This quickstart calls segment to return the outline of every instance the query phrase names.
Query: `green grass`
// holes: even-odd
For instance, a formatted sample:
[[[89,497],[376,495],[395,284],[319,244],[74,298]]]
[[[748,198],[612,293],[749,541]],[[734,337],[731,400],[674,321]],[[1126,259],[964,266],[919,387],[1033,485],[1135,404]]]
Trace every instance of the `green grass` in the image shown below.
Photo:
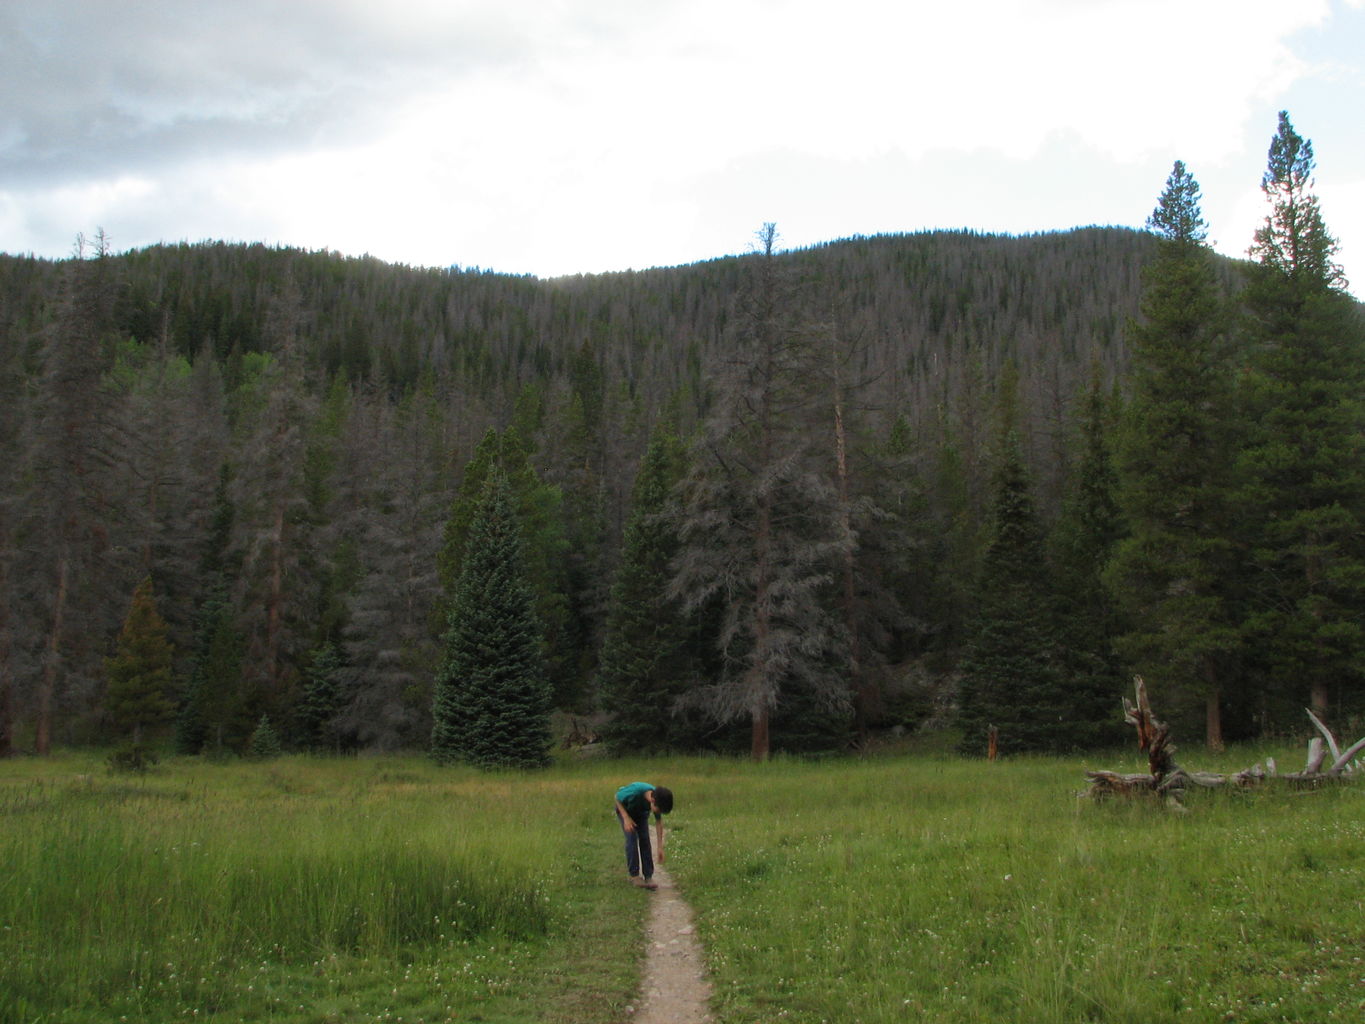
[[[637,987],[647,895],[625,886],[609,795],[619,783],[641,778],[673,786],[679,803],[670,823],[669,865],[696,911],[720,1022],[947,1022],[1328,1021],[1365,1019],[1365,791],[1358,785],[1313,792],[1197,793],[1183,815],[1146,802],[1079,802],[1086,765],[1075,759],[1018,759],[988,764],[933,752],[852,760],[748,762],[717,758],[561,764],[543,773],[493,774],[438,768],[420,758],[286,759],[263,764],[172,761],[144,777],[109,776],[94,755],[0,762],[0,1024],[275,1020],[303,1024],[375,1021],[593,1024],[622,1021]],[[1239,750],[1216,762],[1185,752],[1189,768],[1241,768],[1271,752],[1290,765],[1299,752]],[[1126,752],[1092,764],[1136,771],[1138,758]]]
[[[1351,1021],[1365,1019],[1365,803],[1358,787],[1299,794],[1288,790],[1198,794],[1183,815],[1143,801],[1098,805],[1075,798],[1084,785],[1083,764],[1071,759],[1018,759],[993,764],[923,756],[825,764],[729,765],[724,774],[697,780],[681,868],[709,952],[719,1015],[726,1022],[790,1021],[886,1022],[910,1019],[949,1022]]]
[[[144,777],[110,776],[77,758],[6,763],[0,772],[0,1022],[165,1021],[609,1021],[633,994],[645,903],[621,882],[610,815],[611,781],[566,772],[519,776],[440,770],[420,759],[336,761],[289,757],[269,764],[176,762]],[[595,952],[592,965],[579,963],[585,944]]]

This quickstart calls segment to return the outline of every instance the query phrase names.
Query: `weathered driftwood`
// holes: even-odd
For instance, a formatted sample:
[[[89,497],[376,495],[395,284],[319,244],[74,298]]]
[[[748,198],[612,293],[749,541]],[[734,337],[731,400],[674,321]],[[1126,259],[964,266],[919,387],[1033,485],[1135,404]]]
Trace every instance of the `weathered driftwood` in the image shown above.
[[[1358,740],[1343,752],[1339,748],[1336,740],[1331,732],[1311,709],[1306,709],[1308,716],[1321,734],[1321,738],[1315,737],[1313,743],[1321,745],[1320,740],[1324,740],[1330,749],[1333,759],[1333,764],[1326,774],[1331,775],[1339,775],[1353,771],[1355,757],[1365,750],[1365,736]],[[1309,767],[1305,767],[1305,773],[1316,772],[1322,763],[1321,754],[1315,765],[1310,752]]]
[[[1365,749],[1365,736],[1343,751],[1332,733],[1311,709],[1306,711],[1320,735],[1310,740],[1306,765],[1302,772],[1278,774],[1273,759],[1235,773],[1190,772],[1180,767],[1173,758],[1175,746],[1170,738],[1169,727],[1156,719],[1152,713],[1143,678],[1135,677],[1135,703],[1123,700],[1125,722],[1135,726],[1139,748],[1148,754],[1149,772],[1127,774],[1104,770],[1086,771],[1091,786],[1082,795],[1097,799],[1113,796],[1156,795],[1177,803],[1188,788],[1252,787],[1270,780],[1278,780],[1299,788],[1310,788],[1346,778],[1362,768],[1356,759]],[[1323,770],[1329,750],[1332,758],[1331,766]]]

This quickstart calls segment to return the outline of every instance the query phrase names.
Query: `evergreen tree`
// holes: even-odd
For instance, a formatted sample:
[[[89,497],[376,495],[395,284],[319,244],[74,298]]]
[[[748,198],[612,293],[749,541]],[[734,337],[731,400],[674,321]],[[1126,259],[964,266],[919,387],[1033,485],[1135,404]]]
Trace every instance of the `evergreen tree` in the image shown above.
[[[105,659],[105,670],[108,684],[106,706],[120,733],[129,736],[134,744],[142,743],[144,729],[153,728],[170,720],[175,710],[170,695],[172,680],[172,648],[167,636],[167,626],[155,607],[151,578],[145,578],[135,590],[113,656]]]
[[[483,495],[487,481],[499,466],[501,455],[501,440],[497,430],[489,427],[466,464],[443,531],[442,544],[438,558],[438,573],[448,601],[453,594],[459,579],[472,525]]]
[[[1327,232],[1314,191],[1315,160],[1311,141],[1297,134],[1286,111],[1279,111],[1277,131],[1271,142],[1261,188],[1271,206],[1265,224],[1256,231],[1250,253],[1269,274],[1257,283],[1276,282],[1276,276],[1304,285],[1309,292],[1343,289],[1346,284],[1341,268],[1333,260],[1338,248],[1336,240]]]
[[[998,728],[1000,751],[1063,750],[1073,745],[1071,718],[1073,710],[1058,660],[1053,585],[1047,569],[1043,530],[1037,515],[1015,433],[1008,434],[996,483],[992,538],[987,548],[976,592],[976,609],[962,663],[958,718],[962,732],[960,748],[964,754],[985,753],[990,726]]]
[[[1235,595],[1238,563],[1232,536],[1232,471],[1236,433],[1228,307],[1217,280],[1200,213],[1198,184],[1178,160],[1148,224],[1158,235],[1158,255],[1146,272],[1142,322],[1129,328],[1132,348],[1131,396],[1124,411],[1117,445],[1118,499],[1130,534],[1118,543],[1104,576],[1125,617],[1126,631],[1118,643],[1122,653],[1170,713],[1203,711],[1208,746],[1219,749],[1223,742],[1222,711],[1239,652]]]
[[[927,455],[919,448],[903,413],[893,420],[885,442],[878,451],[873,489],[885,519],[859,540],[865,558],[878,566],[882,583],[897,595],[900,614],[887,624],[889,661],[900,661],[923,653],[940,623],[947,617],[938,613],[944,607],[942,537],[933,516],[927,486],[917,460]]]
[[[425,745],[431,734],[432,681],[440,661],[439,637],[430,629],[434,606],[443,605],[437,565],[441,536],[451,501],[441,470],[445,445],[437,427],[438,403],[432,390],[426,386],[394,407],[382,396],[365,396],[350,419],[342,443],[344,484],[335,494],[332,530],[352,540],[359,563],[356,583],[348,588],[343,645],[344,668],[337,669],[344,698],[332,721],[334,737],[383,751]]]
[[[677,710],[674,706],[688,681],[685,665],[688,624],[677,602],[668,597],[667,590],[679,542],[675,517],[669,515],[673,490],[684,473],[686,453],[674,434],[662,430],[651,442],[634,483],[630,518],[625,528],[620,564],[612,588],[597,678],[602,704],[612,716],[602,730],[605,741],[616,751],[633,753],[662,752],[673,746]]]
[[[760,234],[761,250],[749,257],[750,281],[739,308],[738,327],[723,363],[714,367],[719,389],[685,485],[680,534],[682,542],[672,588],[690,612],[718,599],[725,607],[719,644],[726,665],[720,680],[697,693],[719,722],[748,719],[751,757],[766,760],[771,750],[771,718],[785,697],[802,691],[816,698],[827,713],[843,715],[850,705],[842,625],[828,591],[849,537],[840,527],[835,492],[829,481],[822,423],[816,428],[813,420],[823,409],[824,359],[816,346],[796,288],[778,263],[775,228],[769,223]]]
[[[1069,684],[1074,743],[1089,748],[1118,738],[1122,720],[1118,712],[1127,677],[1114,645],[1120,631],[1117,609],[1100,576],[1122,534],[1122,518],[1116,502],[1117,479],[1110,450],[1110,417],[1096,366],[1084,400],[1081,428],[1081,459],[1052,538],[1063,668]]]
[[[499,472],[505,479],[521,533],[524,570],[533,594],[535,611],[541,630],[542,651],[556,706],[571,708],[579,699],[582,681],[579,673],[581,646],[574,628],[568,571],[568,544],[564,527],[561,490],[542,481],[531,463],[529,445],[515,428],[509,427],[500,434],[490,427],[466,467],[445,528],[439,560],[439,571],[447,602],[451,601],[462,567],[474,518],[481,507],[486,480]]]
[[[535,768],[548,763],[550,692],[545,676],[533,596],[523,568],[521,534],[506,477],[499,473],[491,475],[473,521],[450,608],[444,660],[437,678],[433,706],[432,756],[440,763],[463,761],[481,767]]]
[[[1246,294],[1253,345],[1245,392],[1252,434],[1241,459],[1249,481],[1243,500],[1255,527],[1251,547],[1252,582],[1245,628],[1257,664],[1267,673],[1268,703],[1288,709],[1307,699],[1319,713],[1327,713],[1335,701],[1358,709],[1365,690],[1365,468],[1360,441],[1365,434],[1365,323],[1359,307],[1341,290],[1346,282],[1333,260],[1337,244],[1325,228],[1313,190],[1312,144],[1298,135],[1282,111],[1262,185],[1272,209],[1250,252],[1260,261],[1253,269]]]
[[[70,711],[77,697],[95,691],[100,662],[92,638],[107,636],[116,627],[127,579],[117,566],[126,549],[110,541],[122,518],[113,501],[123,495],[108,484],[117,443],[112,435],[117,400],[103,379],[109,366],[111,309],[118,290],[117,267],[102,232],[97,238],[93,259],[86,259],[85,240],[79,238],[76,256],[66,267],[53,321],[47,330],[34,403],[35,427],[19,520],[8,538],[30,575],[28,599],[36,602],[41,623],[31,636],[41,642],[40,671],[20,682],[33,693],[25,703],[32,707],[35,752],[49,755],[61,697],[65,696]]]
[[[197,631],[197,649],[191,665],[189,683],[177,716],[176,747],[182,753],[197,754],[206,750],[221,751],[227,747],[237,747],[248,738],[251,722],[243,690],[242,669],[245,641],[236,626],[236,618],[227,591],[227,584],[220,580],[210,591],[200,610]]]
[[[279,756],[283,751],[283,747],[280,737],[271,723],[267,714],[262,714],[247,743],[247,754],[254,760],[268,760]]]
[[[232,554],[239,560],[235,581],[242,629],[246,642],[243,667],[251,715],[273,709],[277,721],[284,721],[296,703],[302,658],[315,641],[308,633],[316,621],[323,588],[312,488],[319,476],[309,468],[311,434],[318,424],[320,404],[304,353],[305,315],[298,283],[291,277],[271,306],[266,333],[276,347],[274,355],[259,362],[260,374],[242,394],[244,442],[237,454],[229,487],[234,506]]]
[[[297,711],[300,738],[307,746],[317,749],[338,749],[340,738],[336,720],[344,704],[344,695],[341,672],[343,663],[340,650],[334,642],[328,641],[311,652],[304,675],[303,693]]]
[[[231,472],[225,462],[220,467],[211,513],[206,517],[208,529],[198,568],[205,580],[203,597],[196,611],[194,627],[194,648],[186,686],[176,717],[176,749],[183,754],[198,754],[208,749],[221,751],[225,745],[237,745],[246,740],[251,721],[244,708],[241,666],[244,642],[236,625],[236,612],[231,600],[231,575],[236,563],[230,547],[236,510],[230,498]]]

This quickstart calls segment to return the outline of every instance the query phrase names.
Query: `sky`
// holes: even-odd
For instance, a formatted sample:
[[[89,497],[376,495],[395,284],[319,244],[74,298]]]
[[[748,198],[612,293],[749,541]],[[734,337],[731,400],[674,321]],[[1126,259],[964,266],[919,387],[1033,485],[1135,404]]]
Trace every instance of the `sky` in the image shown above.
[[[69,257],[76,237],[103,229],[116,252],[162,242],[229,240],[330,250],[416,266],[466,266],[545,277],[684,264],[749,250],[762,223],[774,222],[787,248],[854,236],[945,228],[1019,234],[1097,224],[1142,227],[1178,158],[1200,183],[1214,248],[1241,257],[1268,211],[1259,186],[1280,109],[1315,147],[1318,199],[1354,293],[1365,297],[1365,0],[716,0],[44,0],[0,2],[0,252]]]

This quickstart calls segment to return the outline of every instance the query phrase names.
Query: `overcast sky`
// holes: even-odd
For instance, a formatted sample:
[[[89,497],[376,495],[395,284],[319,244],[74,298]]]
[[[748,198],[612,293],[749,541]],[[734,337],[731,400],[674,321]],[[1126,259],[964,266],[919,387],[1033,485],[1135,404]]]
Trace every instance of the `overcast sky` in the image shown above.
[[[785,245],[941,227],[1020,233],[1093,224],[1143,225],[1176,158],[1184,160],[1203,188],[1205,216],[1219,251],[1242,256],[1267,210],[1258,187],[1280,108],[1315,146],[1321,207],[1357,296],[1365,293],[1365,0],[729,0],[0,0],[0,252],[69,256],[75,236],[103,227],[118,251],[164,241],[222,239],[330,249],[416,265],[468,265],[543,276],[681,264],[747,250],[762,222],[775,221]]]

